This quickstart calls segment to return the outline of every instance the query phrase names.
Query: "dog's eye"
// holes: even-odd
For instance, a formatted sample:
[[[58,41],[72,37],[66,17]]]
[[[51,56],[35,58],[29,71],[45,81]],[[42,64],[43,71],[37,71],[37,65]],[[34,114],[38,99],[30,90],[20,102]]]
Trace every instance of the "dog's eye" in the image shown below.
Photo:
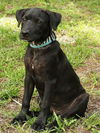
[[[38,21],[38,24],[44,23],[43,22],[40,18]]]
[[[22,18],[23,22],[24,21],[28,20],[26,18]]]

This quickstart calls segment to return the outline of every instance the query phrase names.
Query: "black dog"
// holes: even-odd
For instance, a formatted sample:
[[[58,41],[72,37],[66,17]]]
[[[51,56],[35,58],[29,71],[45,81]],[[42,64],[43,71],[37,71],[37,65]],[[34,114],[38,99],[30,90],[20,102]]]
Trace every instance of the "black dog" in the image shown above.
[[[16,13],[16,17],[19,25],[21,24],[21,29],[20,38],[29,42],[24,60],[25,64],[26,73],[25,77],[24,86],[25,89],[22,103],[22,107],[21,111],[17,117],[13,119],[12,123],[18,122],[23,123],[26,119],[27,121],[27,115],[32,116],[31,110],[30,112],[29,110],[30,106],[30,102],[34,89],[35,85],[36,87],[38,92],[41,100],[41,110],[36,121],[32,126],[32,128],[36,130],[43,129],[44,129],[48,118],[50,113],[54,111],[57,114],[61,115],[62,118],[67,117],[65,118],[76,116],[76,115],[83,116],[86,110],[88,101],[89,100],[89,96],[85,91],[81,84],[79,79],[62,50],[61,49],[59,44],[53,31],[57,29],[57,27],[61,20],[61,15],[58,13],[53,12],[46,10],[45,10],[38,8],[31,8],[26,9],[22,9],[17,11]]]

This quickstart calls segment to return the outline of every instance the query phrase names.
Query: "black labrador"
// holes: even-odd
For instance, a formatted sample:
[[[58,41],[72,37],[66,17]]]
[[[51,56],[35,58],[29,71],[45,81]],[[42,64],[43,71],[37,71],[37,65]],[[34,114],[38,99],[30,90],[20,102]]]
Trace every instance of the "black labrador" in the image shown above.
[[[33,115],[31,111],[29,111],[30,106],[30,102],[34,89],[34,87],[36,87],[39,94],[39,96],[41,100],[41,107],[40,105],[41,110],[36,121],[32,126],[33,129],[37,130],[44,129],[47,121],[47,119],[52,112],[54,112],[58,115],[61,115],[62,118],[67,118],[77,116],[84,116],[84,114],[86,110],[89,98],[89,93],[88,95],[82,86],[78,77],[74,71],[72,67],[67,58],[60,47],[59,43],[56,39],[56,37],[53,31],[57,29],[57,27],[61,21],[61,14],[50,11],[37,8],[28,8],[26,9],[22,9],[17,11],[16,14],[16,18],[19,26],[21,23],[21,27],[20,38],[24,40],[28,41],[28,45],[25,56],[24,60],[26,73],[25,72],[24,90],[24,94],[22,102],[22,107],[20,113],[13,119],[12,123],[15,123],[17,120],[20,124],[27,120],[27,116],[29,115],[30,116],[35,115],[35,111]]]

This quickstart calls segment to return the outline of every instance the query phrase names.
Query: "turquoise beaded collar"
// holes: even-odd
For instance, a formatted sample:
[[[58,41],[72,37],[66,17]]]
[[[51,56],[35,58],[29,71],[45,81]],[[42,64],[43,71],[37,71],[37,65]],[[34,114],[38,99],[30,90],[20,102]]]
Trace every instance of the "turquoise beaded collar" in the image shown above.
[[[50,44],[57,39],[56,38],[56,37],[54,33],[52,33],[46,40],[46,42],[45,40],[42,44],[38,45],[33,44],[35,43],[30,43],[30,47],[35,48],[41,48],[46,46]]]

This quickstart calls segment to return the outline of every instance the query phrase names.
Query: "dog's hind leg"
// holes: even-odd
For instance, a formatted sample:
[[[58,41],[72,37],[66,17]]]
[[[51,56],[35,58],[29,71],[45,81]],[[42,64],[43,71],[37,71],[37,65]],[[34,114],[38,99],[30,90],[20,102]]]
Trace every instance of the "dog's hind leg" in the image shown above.
[[[84,93],[75,98],[69,106],[66,111],[62,116],[62,118],[76,117],[80,116],[84,117],[84,116],[87,106],[89,99],[89,94],[88,93]]]
[[[66,108],[66,110],[63,115],[61,115],[62,120],[63,118],[67,118],[74,117],[79,118],[79,116],[82,117],[80,116],[84,117],[84,116],[87,106],[89,99],[89,94],[85,93],[82,94],[75,98],[71,104],[70,104],[68,108]],[[52,123],[47,126],[48,128],[52,128],[56,126],[58,126],[57,122],[55,119]]]

